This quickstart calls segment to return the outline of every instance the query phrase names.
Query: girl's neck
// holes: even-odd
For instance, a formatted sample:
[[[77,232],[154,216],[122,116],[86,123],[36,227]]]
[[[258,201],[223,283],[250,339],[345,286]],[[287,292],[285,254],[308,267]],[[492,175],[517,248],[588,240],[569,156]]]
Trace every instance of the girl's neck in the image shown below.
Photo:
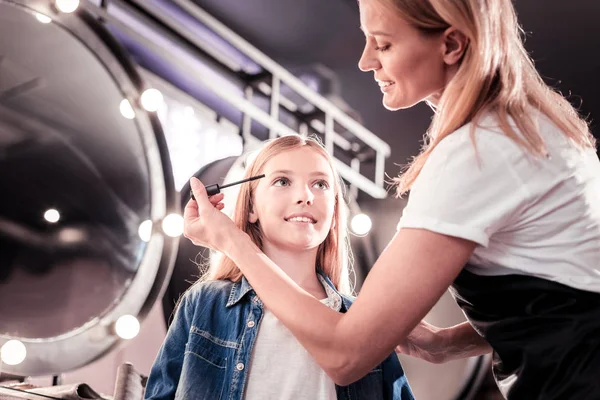
[[[317,248],[298,252],[281,249],[266,245],[263,250],[266,255],[298,285],[317,299],[322,299],[326,297],[326,293],[317,276],[316,269],[316,264]]]

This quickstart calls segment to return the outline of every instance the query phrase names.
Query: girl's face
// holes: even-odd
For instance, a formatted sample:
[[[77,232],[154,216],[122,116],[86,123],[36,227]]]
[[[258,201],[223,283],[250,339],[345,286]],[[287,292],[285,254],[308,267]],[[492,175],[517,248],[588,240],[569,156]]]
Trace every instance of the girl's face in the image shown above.
[[[382,4],[380,0],[360,0],[360,17],[361,27],[366,37],[366,44],[359,63],[359,68],[364,72],[373,71],[375,80],[383,93],[383,105],[390,110],[409,108],[425,99],[436,105],[448,79],[448,72],[444,59],[444,33],[434,34],[425,34],[407,23],[398,13],[389,6]]]
[[[263,242],[263,249],[266,253],[273,248],[283,251],[297,251],[316,250],[326,238],[331,228],[334,215],[335,201],[334,179],[332,171],[327,160],[315,150],[305,146],[298,149],[284,152],[273,157],[264,165],[265,178],[260,180],[254,193],[253,206],[249,221],[260,225]]]

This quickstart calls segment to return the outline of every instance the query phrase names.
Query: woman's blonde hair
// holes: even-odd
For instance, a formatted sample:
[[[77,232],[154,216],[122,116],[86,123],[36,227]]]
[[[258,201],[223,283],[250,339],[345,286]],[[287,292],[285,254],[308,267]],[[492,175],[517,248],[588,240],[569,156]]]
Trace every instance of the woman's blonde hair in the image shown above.
[[[335,200],[333,220],[330,230],[324,242],[320,244],[317,251],[316,268],[320,269],[332,282],[341,293],[352,294],[350,282],[350,268],[351,254],[347,230],[348,207],[344,199],[343,185],[334,165],[331,157],[317,138],[294,135],[280,137],[267,142],[246,169],[245,178],[262,174],[265,166],[274,156],[290,151],[306,147],[311,149],[326,159],[332,171],[334,180],[333,185]],[[250,213],[253,208],[254,194],[259,181],[252,181],[241,186],[232,218],[237,227],[248,234],[256,245],[262,249],[262,234],[259,224],[250,223],[249,218]],[[240,280],[243,274],[235,264],[228,258],[221,255],[210,267],[204,280],[227,280],[236,281]]]
[[[515,10],[510,0],[377,0],[385,5],[392,6],[404,20],[426,34],[443,32],[450,27],[456,28],[468,38],[468,45],[457,72],[446,87],[436,108],[436,114],[426,135],[422,152],[412,161],[403,174],[394,180],[398,183],[397,193],[401,195],[410,189],[431,152],[442,139],[469,122],[473,122],[472,140],[477,119],[487,112],[496,113],[502,130],[506,135],[535,156],[546,155],[546,148],[536,122],[538,111],[549,118],[571,140],[581,148],[595,148],[595,142],[587,124],[565,98],[544,83],[524,47],[522,37],[523,32],[518,23]],[[508,122],[512,117],[520,135]]]

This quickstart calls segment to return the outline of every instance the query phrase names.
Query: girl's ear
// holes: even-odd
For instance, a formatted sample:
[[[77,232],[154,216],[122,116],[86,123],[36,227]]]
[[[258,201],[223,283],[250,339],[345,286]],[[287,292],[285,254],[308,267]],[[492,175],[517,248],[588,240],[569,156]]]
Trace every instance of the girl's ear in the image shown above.
[[[255,223],[258,221],[258,217],[256,213],[252,210],[251,210],[249,214],[249,219],[248,217],[249,222],[254,224]]]

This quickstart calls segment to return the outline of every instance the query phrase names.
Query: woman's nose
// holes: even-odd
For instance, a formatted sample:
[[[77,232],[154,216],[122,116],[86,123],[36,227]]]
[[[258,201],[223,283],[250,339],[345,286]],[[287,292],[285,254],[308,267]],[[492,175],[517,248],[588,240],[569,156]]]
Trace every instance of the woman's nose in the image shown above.
[[[364,72],[374,71],[381,67],[379,62],[376,57],[372,54],[372,50],[366,45],[360,58],[358,64],[359,69]]]

